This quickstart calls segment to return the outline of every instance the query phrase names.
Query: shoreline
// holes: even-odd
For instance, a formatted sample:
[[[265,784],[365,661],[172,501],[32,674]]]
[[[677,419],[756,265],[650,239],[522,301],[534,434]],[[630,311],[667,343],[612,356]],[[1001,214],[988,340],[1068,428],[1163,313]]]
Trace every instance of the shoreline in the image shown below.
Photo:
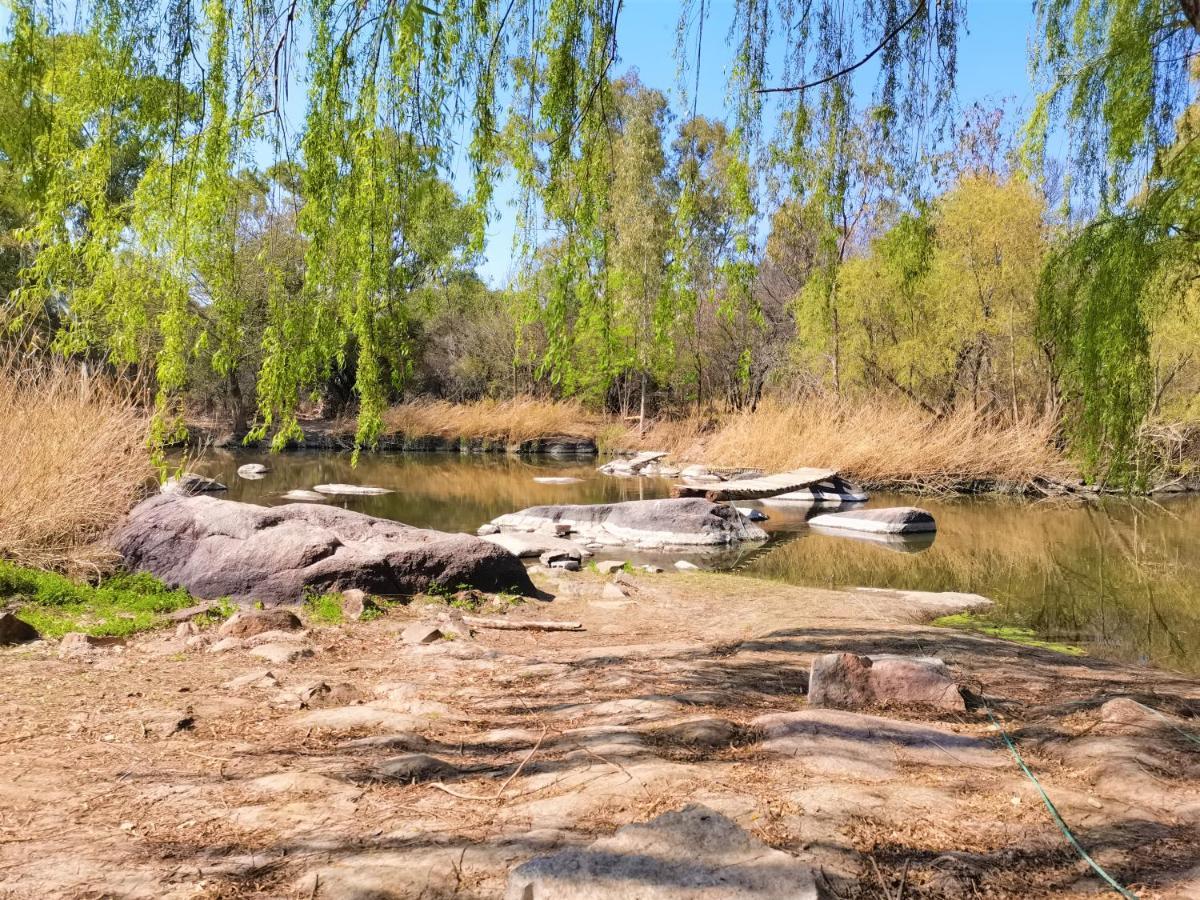
[[[1177,478],[1141,492],[1041,477],[1026,482],[974,477],[921,480],[899,475],[893,479],[859,479],[847,471],[845,478],[863,490],[930,496],[1016,496],[1032,499],[1097,499],[1105,497],[1163,498],[1200,492],[1200,476]],[[549,434],[512,443],[500,438],[406,434],[397,432],[381,435],[375,453],[438,453],[468,455],[490,454],[584,461],[601,458],[612,459],[633,457],[647,448],[615,447],[602,449],[593,436]],[[281,453],[327,452],[350,453],[354,450],[355,432],[332,421],[306,425],[304,441],[288,444]],[[236,433],[217,431],[203,425],[190,425],[188,438],[168,449],[194,449],[210,447],[224,451],[254,453],[271,452],[268,440],[245,443]],[[689,458],[679,462],[680,467],[693,464],[720,469],[734,467]]]

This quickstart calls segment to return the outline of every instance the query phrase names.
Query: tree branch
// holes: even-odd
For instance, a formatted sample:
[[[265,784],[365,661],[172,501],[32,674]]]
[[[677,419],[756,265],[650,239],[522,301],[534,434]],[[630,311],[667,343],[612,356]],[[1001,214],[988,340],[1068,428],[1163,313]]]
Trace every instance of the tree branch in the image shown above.
[[[853,72],[867,63],[915,21],[925,10],[927,6],[927,0],[920,0],[912,12],[905,20],[885,35],[883,39],[865,56],[853,64],[819,79],[794,86],[763,88],[756,89],[755,93],[763,94],[797,92],[822,85]]]

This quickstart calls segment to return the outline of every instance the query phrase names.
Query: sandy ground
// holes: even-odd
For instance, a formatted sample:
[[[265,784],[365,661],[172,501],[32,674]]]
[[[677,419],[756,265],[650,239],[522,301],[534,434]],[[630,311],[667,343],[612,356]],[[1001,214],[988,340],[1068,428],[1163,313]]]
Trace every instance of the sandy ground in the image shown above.
[[[244,652],[184,651],[168,632],[64,660],[49,643],[3,650],[0,702],[0,897],[338,897],[504,897],[510,869],[533,857],[589,843],[622,827],[698,801],[728,816],[765,843],[807,862],[828,897],[1085,897],[1106,889],[1070,846],[1005,747],[988,711],[1002,722],[1084,848],[1140,897],[1200,897],[1200,682],[1171,674],[1062,655],[921,625],[938,606],[905,594],[804,589],[723,575],[620,575],[625,584],[582,573],[537,579],[550,598],[513,608],[508,617],[582,621],[583,633],[479,631],[474,639],[406,646],[397,634],[429,609],[397,608],[376,621],[310,629],[313,656],[277,666]],[[871,711],[887,720],[809,710],[804,696],[813,655],[840,651],[939,655],[969,692],[967,713],[936,715],[893,709]],[[766,739],[764,715],[807,721],[806,730]]]

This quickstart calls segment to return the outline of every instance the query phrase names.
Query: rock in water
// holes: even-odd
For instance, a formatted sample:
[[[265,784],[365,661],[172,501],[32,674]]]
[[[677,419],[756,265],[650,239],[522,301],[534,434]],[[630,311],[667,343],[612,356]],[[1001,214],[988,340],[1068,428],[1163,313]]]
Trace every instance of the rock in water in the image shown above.
[[[821,514],[808,520],[809,526],[844,529],[871,533],[888,534],[914,534],[934,532],[937,526],[932,515],[926,511],[915,507],[899,507],[895,508],[857,510],[850,512]]]
[[[584,848],[574,848],[531,860],[511,871],[505,900],[550,900],[746,900],[814,900],[820,896],[811,870],[790,854],[768,847],[728,818],[698,803],[642,823],[626,826]]]
[[[313,490],[321,494],[338,495],[373,496],[386,494],[394,492],[390,489],[372,486],[335,483],[316,485]]]
[[[296,502],[328,502],[329,497],[318,492],[300,489],[295,489],[287,492],[282,495],[283,499]]]
[[[178,494],[191,495],[227,491],[227,486],[215,480],[193,473],[183,473],[182,475],[169,478],[160,488],[160,492],[164,494]]]
[[[170,584],[182,586],[197,596],[275,603],[298,603],[308,589],[324,592],[356,588],[382,596],[419,593],[433,584],[466,585],[486,591],[507,591],[527,595],[535,590],[519,560],[499,547],[471,536],[421,529],[343,509],[310,505],[287,505],[269,508],[206,497],[159,494],[137,505],[114,534],[113,543],[129,569],[149,572]]]
[[[266,465],[255,463],[241,465],[237,470],[237,475],[243,479],[252,480],[262,479],[269,470]]]
[[[763,521],[767,521],[769,517],[764,513],[756,508],[742,507],[737,507],[737,512],[750,521],[756,522]]]
[[[39,639],[39,633],[32,626],[8,612],[0,613],[0,645],[4,645],[29,642]]]
[[[852,709],[884,705],[921,706],[950,711],[965,711],[964,700],[943,661],[937,658],[889,656],[860,656],[850,653],[835,653],[815,657],[811,666],[808,697],[810,706]]]
[[[766,541],[767,535],[762,529],[742,518],[735,509],[700,498],[631,501],[611,504],[538,506],[498,517],[492,522],[505,531],[553,534],[557,528],[566,527],[574,540],[608,546],[632,546],[642,549],[691,546],[722,547],[746,541]]]

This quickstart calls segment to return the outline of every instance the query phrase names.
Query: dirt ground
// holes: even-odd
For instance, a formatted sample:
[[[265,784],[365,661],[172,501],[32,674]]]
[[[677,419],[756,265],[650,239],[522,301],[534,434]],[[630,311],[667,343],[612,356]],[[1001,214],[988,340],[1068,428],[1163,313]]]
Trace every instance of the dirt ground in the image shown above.
[[[1086,897],[1108,890],[1072,848],[1004,744],[1000,728],[1010,736],[1080,843],[1104,869],[1142,898],[1200,897],[1200,682],[1167,673],[1058,654],[919,624],[961,604],[902,593],[803,589],[721,574],[600,575],[581,573],[536,578],[547,597],[509,610],[508,617],[581,621],[584,632],[477,631],[475,638],[408,646],[397,635],[431,608],[401,607],[372,622],[310,628],[304,639],[314,655],[277,665],[243,651],[186,650],[168,631],[65,659],[45,643],[3,650],[0,702],[0,898],[503,897],[511,869],[534,857],[588,844],[624,826],[697,802],[721,812],[770,846],[806,861],[827,897]],[[808,709],[805,695],[812,656],[833,651],[942,657],[969,695],[966,713],[933,715],[889,708],[860,715]]]

